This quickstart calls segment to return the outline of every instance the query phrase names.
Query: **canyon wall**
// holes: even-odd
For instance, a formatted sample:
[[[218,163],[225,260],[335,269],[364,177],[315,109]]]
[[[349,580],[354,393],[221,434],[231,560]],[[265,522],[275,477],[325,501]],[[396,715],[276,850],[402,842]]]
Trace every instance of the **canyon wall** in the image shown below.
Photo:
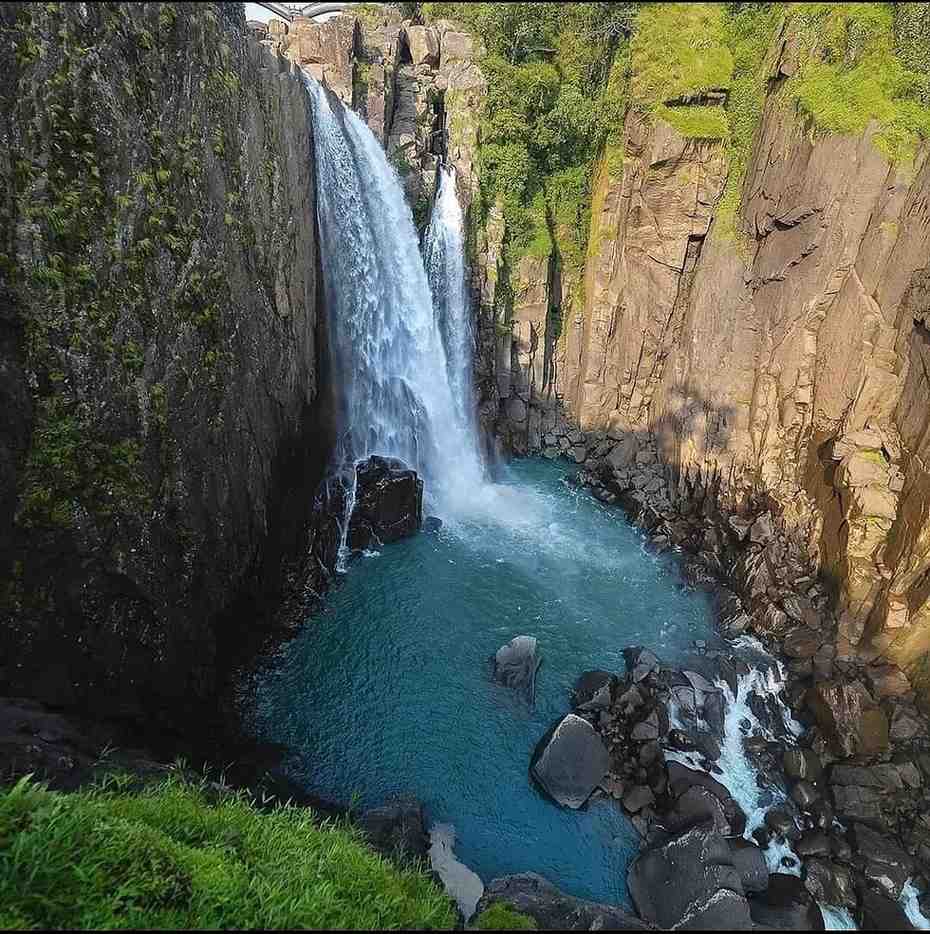
[[[892,164],[875,145],[876,124],[857,136],[819,132],[782,89],[798,68],[796,36],[783,23],[768,51],[764,106],[754,135],[736,221],[719,216],[730,167],[727,140],[694,138],[657,116],[628,108],[620,153],[605,154],[595,174],[583,296],[558,268],[558,257],[523,257],[511,271],[500,260],[502,232],[492,209],[482,234],[486,246],[478,264],[482,329],[488,349],[482,359],[486,406],[505,445],[517,453],[534,451],[621,473],[632,464],[639,438],[645,461],[653,450],[670,467],[669,490],[686,481],[713,489],[719,503],[737,512],[762,495],[774,499],[781,526],[834,588],[842,640],[853,646],[864,638],[906,663],[930,649],[930,481],[927,470],[930,237],[930,158],[925,144],[908,163]],[[724,106],[719,99],[676,102],[676,106]],[[498,282],[507,275],[512,288],[502,297]]]
[[[92,4],[2,4],[2,144],[0,336],[0,613],[0,693],[29,695],[57,705],[90,707],[96,715],[141,717],[148,726],[181,722],[188,730],[215,689],[225,651],[255,628],[289,574],[318,586],[333,560],[332,529],[313,518],[314,495],[330,452],[316,238],[312,135],[308,99],[295,66],[249,39],[240,6],[214,3]]]
[[[444,19],[426,25],[403,19],[396,9],[386,5],[358,16],[350,12],[319,22],[297,16],[289,25],[277,20],[266,25],[251,21],[250,26],[259,41],[296,64],[308,75],[326,85],[342,102],[360,115],[384,147],[391,162],[401,178],[419,230],[425,228],[435,193],[439,164],[444,157],[456,169],[459,195],[467,209],[477,190],[476,152],[478,120],[487,86],[475,59],[482,52],[476,40]]]

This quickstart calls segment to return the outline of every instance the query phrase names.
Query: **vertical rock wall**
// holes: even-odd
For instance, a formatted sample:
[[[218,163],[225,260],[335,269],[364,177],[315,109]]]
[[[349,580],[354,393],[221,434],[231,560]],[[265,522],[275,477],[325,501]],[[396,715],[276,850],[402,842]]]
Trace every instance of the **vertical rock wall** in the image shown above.
[[[930,532],[927,528],[930,488],[924,463],[928,416],[928,259],[930,255],[930,160],[925,148],[908,167],[892,167],[872,141],[875,125],[856,137],[816,133],[780,90],[795,68],[796,45],[783,33],[770,51],[768,90],[743,189],[738,237],[719,226],[716,215],[729,170],[724,143],[688,138],[662,120],[627,113],[621,158],[604,159],[596,174],[582,308],[552,262],[525,257],[512,272],[499,266],[487,234],[481,311],[496,331],[497,349],[493,356],[497,432],[513,451],[561,455],[599,469],[626,471],[636,446],[658,453],[672,468],[669,496],[684,478],[712,488],[720,502],[737,511],[764,494],[777,503],[782,529],[835,588],[842,640],[852,646],[865,637],[904,662],[930,649]],[[513,294],[502,296],[499,280],[509,274]]]
[[[310,560],[310,581],[319,580],[332,556],[331,542],[312,514],[315,491],[329,452],[317,270],[312,135],[307,96],[292,64],[249,40],[239,6],[213,3],[2,4],[0,59],[5,77],[0,104],[2,242],[0,303],[0,468],[4,485],[0,504],[0,693],[28,694],[59,705],[88,705],[107,715],[145,715],[148,724],[185,720],[213,693],[225,648],[244,639],[294,563]]]

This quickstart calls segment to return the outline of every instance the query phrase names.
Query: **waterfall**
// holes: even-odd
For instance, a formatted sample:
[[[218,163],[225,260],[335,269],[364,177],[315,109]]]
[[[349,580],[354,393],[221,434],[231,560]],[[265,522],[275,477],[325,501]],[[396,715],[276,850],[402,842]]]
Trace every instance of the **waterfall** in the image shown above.
[[[471,374],[474,348],[471,308],[466,286],[464,258],[464,221],[456,190],[455,170],[449,166],[441,171],[439,188],[425,239],[425,261],[433,297],[436,316],[446,355],[450,382],[458,420],[463,433],[472,436],[472,443],[475,448],[474,405]]]
[[[313,109],[321,264],[328,312],[330,349],[336,391],[339,431],[333,468],[349,492],[343,524],[343,555],[355,483],[355,465],[372,454],[400,458],[423,477],[427,507],[442,514],[463,501],[482,480],[482,468],[468,410],[472,404],[464,371],[471,366],[462,256],[461,212],[453,208],[454,182],[445,185],[429,253],[437,259],[437,284],[442,296],[435,309],[414,223],[400,181],[376,138],[356,114],[334,102],[324,88],[308,77],[306,82]]]

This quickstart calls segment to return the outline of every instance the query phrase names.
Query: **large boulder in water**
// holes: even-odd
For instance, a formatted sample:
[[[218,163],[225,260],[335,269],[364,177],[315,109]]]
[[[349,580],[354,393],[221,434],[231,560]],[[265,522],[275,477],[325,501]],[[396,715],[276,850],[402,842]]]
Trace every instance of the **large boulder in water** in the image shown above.
[[[349,528],[349,546],[355,549],[365,548],[374,543],[388,543],[416,533],[421,526],[423,485],[416,472],[399,460],[373,455],[356,467],[356,497]]]
[[[486,886],[484,895],[478,905],[478,915],[495,902],[502,902],[534,919],[540,930],[648,930],[647,926],[623,909],[615,905],[607,905],[584,900],[563,893],[544,878],[534,873],[521,873],[495,879]]]
[[[537,641],[535,637],[522,635],[516,637],[498,650],[494,658],[494,680],[521,693],[530,704],[534,703],[536,675],[542,662],[537,653]]]
[[[609,770],[609,754],[602,740],[591,724],[580,716],[568,714],[556,726],[541,742],[531,769],[533,776],[554,800],[563,806],[575,809],[582,807]]]
[[[662,929],[685,928],[711,930],[751,930],[753,925],[748,902],[744,894],[740,871],[735,865],[727,840],[716,831],[711,823],[694,826],[671,839],[663,836],[643,850],[630,866],[627,879],[629,891],[639,915],[648,922]]]
[[[767,892],[750,898],[751,913],[753,921],[766,929],[783,930],[824,930],[825,926],[820,908],[799,877],[782,873],[772,873],[769,878]]]

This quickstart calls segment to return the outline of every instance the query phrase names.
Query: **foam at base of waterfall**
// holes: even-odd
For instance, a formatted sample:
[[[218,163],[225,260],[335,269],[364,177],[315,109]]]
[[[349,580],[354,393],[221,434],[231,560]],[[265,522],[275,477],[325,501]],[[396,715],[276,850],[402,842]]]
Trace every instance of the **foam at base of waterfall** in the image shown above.
[[[920,893],[910,878],[905,885],[899,902],[908,919],[917,929],[926,930],[930,930],[930,920],[925,916],[921,910],[918,899]]]

